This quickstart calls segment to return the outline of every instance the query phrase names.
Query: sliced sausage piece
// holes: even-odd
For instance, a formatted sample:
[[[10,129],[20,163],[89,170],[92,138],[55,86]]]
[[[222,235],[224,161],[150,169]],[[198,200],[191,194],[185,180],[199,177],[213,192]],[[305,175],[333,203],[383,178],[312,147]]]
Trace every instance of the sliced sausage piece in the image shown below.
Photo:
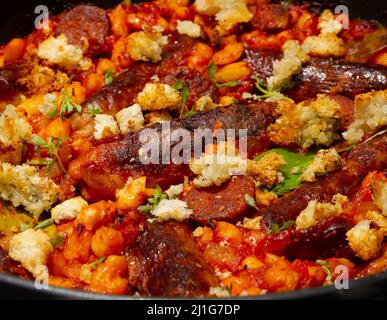
[[[86,52],[93,56],[103,53],[105,50],[106,40],[109,30],[109,19],[105,10],[92,5],[79,5],[60,16],[56,30],[56,35],[65,34],[69,43],[84,48],[86,40],[88,44]]]
[[[323,259],[337,256],[343,254],[349,258],[353,258],[354,255],[348,246],[348,243],[346,239],[346,233],[350,228],[350,226],[346,220],[336,216],[335,218],[327,219],[310,228],[295,230],[292,236],[292,239],[285,249],[284,253],[288,258],[295,259],[312,260]]]
[[[387,89],[387,68],[383,66],[357,63],[352,63],[330,59],[313,59],[302,68],[302,72],[295,77],[295,87],[287,93],[290,97],[296,101],[302,101],[309,97],[314,97],[319,93],[327,93],[338,94],[352,98],[359,94],[375,90],[383,90]]]
[[[180,141],[171,141],[170,147],[165,150],[159,150],[153,163],[144,164],[139,155],[139,149],[145,146],[140,137],[144,134],[149,134],[151,128],[156,136],[151,140],[160,146],[165,135],[164,126],[158,122],[142,130],[129,133],[125,136],[121,136],[114,139],[101,140],[88,152],[82,155],[70,164],[69,173],[77,182],[87,186],[89,191],[93,190],[101,197],[113,197],[116,189],[122,187],[129,177],[147,176],[147,184],[151,186],[160,185],[163,189],[173,184],[183,183],[185,176],[193,175],[186,163],[190,160],[181,164],[173,161],[172,155],[170,164],[166,164],[163,160],[163,153],[172,153],[177,145],[182,148],[181,143],[186,143],[185,147],[192,151],[189,156],[202,145],[194,146],[199,142],[193,139],[194,129],[221,129],[226,130],[231,129],[235,130],[237,141],[240,129],[247,129],[247,136],[254,136],[273,122],[272,105],[261,100],[246,106],[240,105],[234,105],[226,107],[218,108],[181,119],[174,119],[169,123],[172,135],[184,129],[190,134],[192,139]]]
[[[190,229],[186,226],[180,223],[175,222],[159,223],[155,221],[151,223],[147,223],[147,230],[139,237],[137,242],[133,247],[128,250],[127,255],[129,270],[129,283],[133,291],[138,291],[141,295],[154,296],[189,296],[208,295],[209,288],[218,286],[218,281],[212,269],[207,263],[198,248],[195,242]]]
[[[241,176],[235,176],[226,183],[218,187],[215,186],[206,188],[194,189],[190,190],[185,196],[185,199],[188,205],[193,211],[191,218],[195,221],[201,224],[205,224],[213,220],[219,220],[233,222],[240,220],[246,213],[249,209],[245,199],[246,194],[254,198],[255,194],[255,183],[251,177]]]
[[[281,31],[287,29],[289,22],[289,14],[287,9],[283,5],[279,4],[265,4],[267,5],[250,6],[249,9],[253,14],[253,18],[249,23],[252,27],[266,32]]]
[[[264,209],[258,210],[258,215],[263,216],[265,225],[270,229],[273,223],[282,224],[289,220],[295,220],[300,212],[307,207],[310,200],[316,200],[320,202],[331,202],[332,197],[338,193],[349,196],[353,193],[355,189],[362,181],[369,172],[375,170],[386,170],[387,166],[387,133],[366,143],[362,143],[350,151],[341,169],[318,180],[318,181],[310,183],[305,183],[293,191],[285,195],[274,204]]]

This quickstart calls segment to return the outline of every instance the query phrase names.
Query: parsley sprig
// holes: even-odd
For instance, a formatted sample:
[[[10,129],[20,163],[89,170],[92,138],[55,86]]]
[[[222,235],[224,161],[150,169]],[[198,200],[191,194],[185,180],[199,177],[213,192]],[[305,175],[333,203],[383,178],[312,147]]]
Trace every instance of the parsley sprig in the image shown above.
[[[211,62],[208,67],[207,69],[207,73],[210,79],[213,81],[217,88],[224,87],[231,87],[235,86],[240,85],[240,82],[238,81],[232,81],[224,83],[219,83],[216,78],[217,66],[215,63]]]
[[[86,265],[86,267],[91,269],[94,270],[96,269],[99,264],[103,263],[106,259],[106,257],[102,257],[98,259],[91,263]]]
[[[184,83],[183,84],[181,80],[177,80],[175,84],[174,85],[174,89],[179,92],[181,93],[181,101],[180,116],[181,118],[184,114],[184,110],[186,109],[186,105],[190,94],[189,83],[188,81],[184,81]]]
[[[36,135],[32,137],[31,141],[35,149],[35,153],[38,157],[38,159],[34,159],[30,161],[30,164],[43,166],[47,166],[46,172],[49,172],[52,168],[55,162],[56,161],[63,172],[67,172],[66,171],[63,164],[59,156],[59,150],[64,142],[62,139],[55,137],[50,137],[48,142]],[[46,156],[44,159],[42,156],[41,151],[46,151]]]
[[[272,224],[272,227],[270,231],[270,234],[275,234],[283,231],[286,230],[295,225],[295,221],[291,220],[284,222],[281,226],[275,223]]]
[[[99,114],[101,113],[101,108],[90,103],[86,105],[88,106],[87,107],[92,117],[94,117]]]
[[[255,199],[249,194],[246,193],[244,199],[245,197],[245,200],[246,204],[258,210]]]
[[[107,70],[104,75],[104,81],[105,85],[107,85],[113,82],[114,76],[114,75],[113,71],[109,70]]]
[[[151,212],[161,201],[162,200],[167,198],[167,196],[166,194],[162,192],[161,188],[158,186],[157,186],[154,193],[153,197],[147,199],[148,203],[148,204],[140,206],[137,209],[142,212]]]
[[[264,80],[262,79],[254,72],[251,76],[252,79],[256,81],[255,84],[256,87],[260,93],[261,94],[257,96],[261,99],[266,99],[270,98],[279,99],[283,99],[284,97],[281,93],[280,91],[274,90],[267,88]],[[293,83],[285,83],[281,85],[281,90],[285,90],[291,88],[292,84]]]
[[[320,264],[322,267],[327,276],[326,277],[325,281],[326,281],[330,283],[332,279],[332,274],[330,270],[330,266],[328,264],[325,260],[316,260],[316,263]]]
[[[58,108],[59,110],[59,114],[61,119],[64,120],[67,114],[68,115],[69,115],[75,111],[80,112],[81,112],[82,108],[80,105],[76,104],[71,96],[67,93],[67,89],[63,89],[60,94],[55,103],[55,108],[47,114],[46,113],[46,117],[51,119],[52,118],[56,117],[58,113]]]

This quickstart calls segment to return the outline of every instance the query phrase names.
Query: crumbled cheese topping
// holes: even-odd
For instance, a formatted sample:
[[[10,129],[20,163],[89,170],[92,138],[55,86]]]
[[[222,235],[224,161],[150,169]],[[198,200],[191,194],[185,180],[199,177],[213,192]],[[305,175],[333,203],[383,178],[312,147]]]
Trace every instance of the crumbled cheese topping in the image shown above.
[[[387,90],[382,91],[372,92],[357,95],[355,98],[355,120],[343,134],[344,139],[351,143],[359,142],[363,137],[365,133],[383,126],[387,125]]]
[[[193,236],[196,237],[200,237],[204,234],[203,227],[197,227],[193,232]]]
[[[48,60],[50,63],[55,64],[66,67],[79,66],[87,67],[91,66],[90,64],[85,62],[83,58],[83,53],[82,49],[74,45],[68,43],[67,37],[63,34],[56,37],[56,38],[52,36],[40,43],[38,49],[37,53],[40,58]]]
[[[163,199],[151,212],[157,219],[160,222],[166,221],[172,219],[179,221],[182,221],[188,219],[192,213],[192,210],[188,208],[187,203],[181,200],[175,199]]]
[[[385,180],[383,181],[379,181],[375,182],[372,186],[372,190],[374,201],[374,202],[378,208],[382,211],[383,215],[387,216],[387,181]]]
[[[113,116],[105,114],[97,114],[94,121],[94,137],[97,141],[105,137],[113,135],[116,135],[120,133],[118,126]]]
[[[53,248],[50,242],[49,236],[41,230],[28,229],[12,237],[9,244],[9,256],[13,259],[20,262],[24,268],[26,268],[35,278],[40,277],[48,277],[48,271],[46,264],[48,256],[53,250]]]
[[[224,153],[211,154],[207,153],[203,153],[199,159],[191,159],[189,166],[192,172],[198,175],[192,182],[198,187],[207,187],[213,184],[219,186],[224,182],[228,180],[234,175],[240,175],[246,172],[247,165],[247,161],[243,159],[238,155],[227,155]]]
[[[339,21],[338,22],[332,12],[328,9],[327,9],[323,11],[318,20],[319,21],[318,26],[319,29],[321,34],[339,34],[342,30],[343,26]]]
[[[253,176],[257,178],[259,184],[264,185],[271,186],[276,183],[278,176],[278,172],[282,165],[286,163],[286,162],[282,156],[274,152],[269,152],[257,161],[253,160],[248,160],[247,169],[248,174]]]
[[[336,57],[340,57],[345,55],[346,51],[346,47],[344,41],[335,34],[321,34],[318,36],[311,36],[306,38],[303,44],[309,48],[309,54],[315,56],[315,57],[326,58],[331,56]]]
[[[59,192],[59,188],[51,179],[41,176],[35,167],[28,165],[21,165],[13,166],[8,163],[0,164],[0,197],[5,200],[10,201],[16,207],[20,205],[24,206],[25,210],[29,212],[35,216],[39,216],[42,212],[49,209],[55,201]]]
[[[296,220],[296,225],[297,229],[306,229],[311,227],[315,225],[322,220],[340,215],[343,212],[342,205],[349,200],[346,197],[340,194],[336,194],[332,199],[332,203],[320,203],[315,200],[310,200],[307,206],[298,216]]]
[[[177,185],[171,185],[165,192],[169,198],[172,198],[177,197],[182,193],[184,188],[184,184],[179,184]]]
[[[39,105],[39,111],[44,115],[54,110],[57,106],[56,101],[57,103],[57,95],[54,93],[48,93],[44,95],[43,99],[43,103]]]
[[[126,134],[130,131],[132,130],[136,130],[142,128],[144,123],[144,118],[141,109],[140,105],[136,104],[133,104],[133,105],[127,108],[125,108],[119,111],[115,116],[116,119],[121,133]]]
[[[375,229],[371,229],[371,221],[367,220],[363,220],[358,223],[351,229],[347,233],[347,239],[350,247],[354,252],[357,256],[364,260],[369,260],[377,257],[381,250],[382,246],[383,236],[379,231]]]
[[[127,38],[127,50],[132,59],[134,60],[151,61],[155,63],[161,61],[162,57],[162,50],[164,46],[168,43],[168,39],[166,36],[162,36],[161,32],[153,28],[143,31],[137,32],[130,34]]]
[[[209,295],[219,297],[217,298],[221,298],[230,297],[230,293],[229,292],[226,288],[222,287],[210,287],[209,291]]]
[[[280,89],[282,84],[290,80],[292,76],[300,72],[303,63],[309,60],[308,52],[309,52],[308,48],[304,45],[300,45],[296,40],[288,40],[283,46],[283,55],[282,59],[275,61],[273,65],[273,72],[271,77],[269,77],[267,81],[269,89],[274,90]]]
[[[136,102],[140,105],[142,110],[150,110],[171,109],[175,109],[179,106],[180,100],[180,94],[172,87],[170,85],[158,83],[147,83],[142,91],[137,95]]]
[[[181,20],[177,20],[177,29],[178,33],[182,35],[186,35],[193,38],[197,38],[201,36],[201,29],[200,25],[188,20],[183,21]]]
[[[7,105],[4,112],[0,113],[0,147],[9,147],[11,146],[15,148],[23,142],[23,140],[26,140],[30,138],[32,133],[32,129],[28,122],[23,118],[18,115],[13,105]]]
[[[76,218],[79,213],[85,208],[89,205],[88,204],[82,197],[79,196],[74,198],[65,201],[51,209],[51,216],[54,220],[56,224],[63,220],[70,220]]]
[[[227,34],[232,28],[240,23],[244,23],[248,22],[252,19],[253,15],[249,10],[246,4],[243,0],[210,0],[212,1],[204,0],[196,0],[194,4],[197,12],[206,15],[215,16],[218,23],[217,29],[221,35]]]
[[[327,173],[331,172],[337,169],[340,163],[340,157],[336,150],[333,147],[332,149],[324,150],[323,149],[319,150],[313,159],[314,160],[310,163],[301,176],[301,181],[310,182],[316,181],[318,175],[323,175]]]
[[[243,220],[242,227],[246,229],[253,230],[260,230],[261,228],[261,221],[263,218],[262,216],[258,216],[254,218],[249,218],[245,217]]]
[[[195,104],[194,109],[197,111],[206,111],[211,110],[217,107],[217,106],[213,101],[211,97],[207,95],[203,96],[194,102],[196,103]]]
[[[283,102],[278,105],[277,113],[280,114],[275,123],[269,126],[269,133],[271,140],[278,144],[287,145],[295,143],[306,149],[315,144],[329,146],[337,137],[335,130],[337,130],[337,122],[341,117],[341,107],[335,100],[327,95],[323,95],[319,94],[315,100],[306,104],[302,102],[296,105],[291,102]]]

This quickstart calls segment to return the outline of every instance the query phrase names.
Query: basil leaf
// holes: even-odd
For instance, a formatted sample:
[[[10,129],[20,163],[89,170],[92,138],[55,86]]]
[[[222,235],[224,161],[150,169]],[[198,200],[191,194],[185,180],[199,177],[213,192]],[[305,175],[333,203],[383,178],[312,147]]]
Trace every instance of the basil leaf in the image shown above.
[[[284,181],[276,186],[269,190],[278,195],[282,195],[289,192],[297,187],[301,184],[301,176],[308,166],[313,160],[316,154],[302,154],[279,148],[275,148],[265,152],[256,157],[255,160],[258,160],[268,153],[273,152],[278,154],[283,157],[286,163],[280,167],[280,171],[284,176]]]

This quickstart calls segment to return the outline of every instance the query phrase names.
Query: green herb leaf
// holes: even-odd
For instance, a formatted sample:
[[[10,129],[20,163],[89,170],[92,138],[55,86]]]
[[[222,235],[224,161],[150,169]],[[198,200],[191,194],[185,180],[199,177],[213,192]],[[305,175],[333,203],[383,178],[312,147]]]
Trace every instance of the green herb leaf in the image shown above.
[[[31,223],[21,223],[20,226],[20,231],[22,232],[32,227]]]
[[[132,0],[123,0],[123,3],[129,6],[129,4],[130,6],[132,2],[130,1]]]
[[[148,203],[148,204],[140,206],[136,209],[142,212],[149,212],[153,210],[161,201],[162,200],[167,198],[167,196],[166,194],[162,192],[161,188],[158,186],[157,185],[153,196],[153,197],[147,199]]]
[[[87,103],[87,107],[91,115],[94,117],[99,114],[101,113],[101,108],[99,106],[95,106],[95,105],[89,103],[88,105]]]
[[[107,85],[113,82],[114,77],[114,73],[110,70],[107,70],[104,75],[104,81],[105,85]]]
[[[284,176],[284,180],[282,183],[278,184],[269,190],[278,195],[282,195],[298,187],[301,183],[301,176],[309,164],[314,160],[315,154],[303,154],[297,153],[283,149],[279,148],[275,148],[261,154],[254,160],[258,160],[268,153],[273,152],[278,154],[283,157],[286,163],[280,167],[280,171]]]
[[[258,97],[261,99],[276,98],[280,99],[285,97],[278,91],[266,88],[265,81],[262,79],[258,77],[256,73],[253,73],[251,76],[252,79],[256,80],[255,86],[261,94]],[[284,89],[289,88],[293,85],[290,83],[284,83],[281,85],[281,89]]]
[[[181,82],[181,80],[177,80],[175,84],[174,85],[174,89],[179,92],[180,90],[181,96],[181,101],[180,116],[181,118],[184,114],[184,111],[186,107],[186,104],[188,100],[190,94],[189,83],[188,81],[184,81],[184,83]]]
[[[325,260],[317,260],[316,263],[320,264],[322,267],[324,271],[327,275],[325,280],[328,282],[331,282],[332,278],[332,274],[330,270],[330,266],[328,264]]]
[[[344,148],[337,150],[338,153],[340,153],[344,152],[349,151],[354,148],[354,147],[360,143],[366,143],[370,141],[376,137],[382,135],[387,132],[387,129],[385,129],[373,135],[364,141],[362,142],[351,144],[348,146]]]
[[[240,85],[240,82],[236,81],[234,81],[223,83],[219,83],[216,78],[217,66],[215,63],[211,62],[208,67],[207,69],[207,73],[209,77],[214,83],[218,88],[223,87],[231,87]]]
[[[50,241],[53,247],[56,248],[60,247],[64,242],[65,238],[65,236],[63,234],[59,233],[57,233],[54,237],[50,239]]]
[[[44,220],[37,224],[34,228],[37,229],[44,229],[48,227],[53,224],[54,224],[54,220],[51,218]]]
[[[256,209],[258,209],[256,203],[255,199],[249,194],[246,193],[245,196],[245,200],[246,204],[247,204],[252,207]]]
[[[39,159],[37,160],[35,159],[28,162],[31,164],[47,166],[47,172],[50,171],[56,160],[63,172],[66,172],[62,162],[59,156],[59,150],[64,142],[62,139],[55,137],[50,137],[48,142],[47,142],[37,135],[34,135],[31,140],[31,142],[35,147],[35,152]],[[41,150],[46,151],[47,155],[47,158],[42,158],[41,154]]]
[[[82,107],[74,102],[71,96],[68,95],[67,90],[68,89],[63,89],[56,101],[56,107],[45,116],[48,118],[54,118],[57,114],[59,108],[60,119],[64,120],[66,115],[69,115],[75,111],[80,112],[81,112],[82,108]]]
[[[91,263],[85,266],[93,270],[95,270],[99,264],[103,263],[106,259],[106,257],[102,257],[98,259]]]
[[[288,220],[290,221],[286,221],[282,226],[280,226],[277,224],[273,223],[272,226],[271,231],[270,229],[270,234],[273,234],[278,233],[282,231],[286,230],[295,225],[295,221],[291,220]]]

